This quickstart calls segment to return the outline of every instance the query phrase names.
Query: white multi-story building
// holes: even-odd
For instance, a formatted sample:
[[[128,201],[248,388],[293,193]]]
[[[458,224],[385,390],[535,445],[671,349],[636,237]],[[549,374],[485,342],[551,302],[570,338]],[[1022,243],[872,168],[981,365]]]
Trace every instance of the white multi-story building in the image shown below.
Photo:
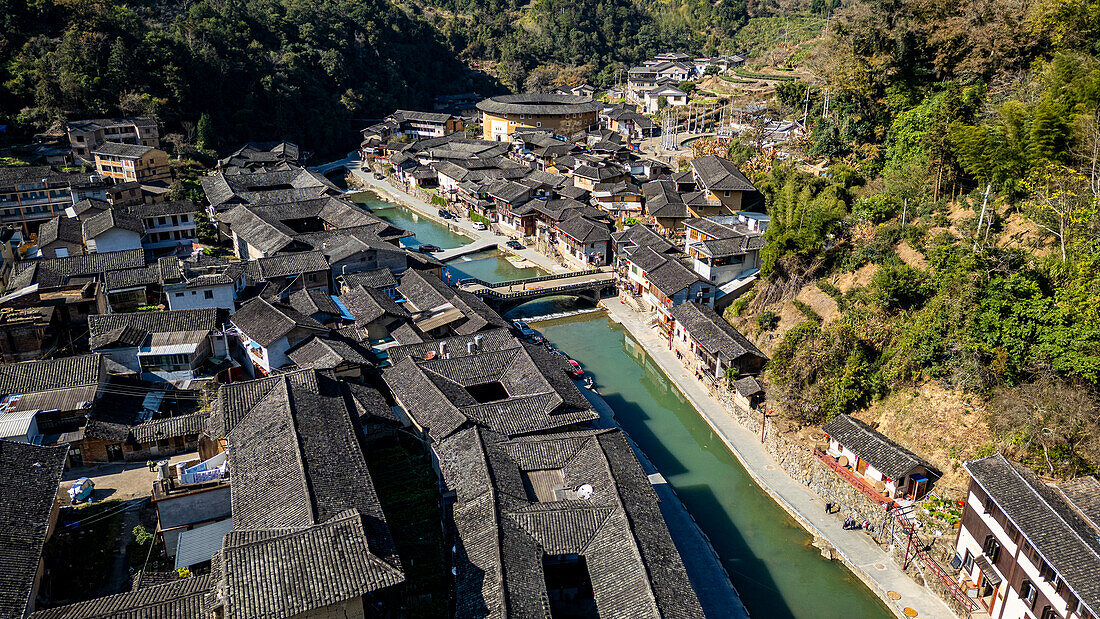
[[[1100,482],[1091,476],[1059,484],[1047,483],[1025,467],[997,454],[964,464],[971,480],[955,546],[956,555],[952,563],[963,591],[994,619],[1095,619],[1100,613],[1100,498]]]

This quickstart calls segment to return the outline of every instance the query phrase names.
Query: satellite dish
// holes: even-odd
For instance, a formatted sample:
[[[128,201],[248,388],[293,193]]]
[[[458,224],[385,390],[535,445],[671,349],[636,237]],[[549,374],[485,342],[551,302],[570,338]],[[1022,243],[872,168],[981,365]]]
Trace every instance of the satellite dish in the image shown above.
[[[576,491],[577,497],[581,500],[587,500],[593,495],[594,491],[592,485],[588,484],[584,484],[577,487]]]

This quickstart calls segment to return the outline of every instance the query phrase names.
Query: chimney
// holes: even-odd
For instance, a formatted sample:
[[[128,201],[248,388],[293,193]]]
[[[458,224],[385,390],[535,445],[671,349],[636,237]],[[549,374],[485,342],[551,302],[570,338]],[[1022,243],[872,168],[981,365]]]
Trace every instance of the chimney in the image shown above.
[[[440,341],[439,344],[439,353],[441,357],[445,357],[446,355],[446,341]]]
[[[473,355],[477,350],[477,344],[473,341],[469,341],[467,344],[467,355]]]
[[[481,335],[475,335],[474,339],[474,343],[477,350],[480,350],[481,346],[482,346],[483,336]]]

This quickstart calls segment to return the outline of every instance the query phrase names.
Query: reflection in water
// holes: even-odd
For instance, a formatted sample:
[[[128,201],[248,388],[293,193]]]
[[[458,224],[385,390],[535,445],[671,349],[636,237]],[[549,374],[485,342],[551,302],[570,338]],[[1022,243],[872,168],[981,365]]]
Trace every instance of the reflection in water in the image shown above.
[[[402,240],[407,247],[415,248],[423,244],[432,244],[447,250],[470,243],[470,238],[450,231],[447,227],[404,206],[381,200],[378,196],[370,192],[362,192],[351,196],[351,199],[369,209],[371,213],[392,224],[413,233],[415,237]]]
[[[677,491],[686,506],[713,543],[752,617],[889,617],[879,600],[840,564],[823,560],[810,544],[810,537],[754,483],[730,452],[681,393],[622,327],[609,321],[601,311],[533,325],[550,340],[580,362],[593,377],[601,393],[615,412],[617,420]]]

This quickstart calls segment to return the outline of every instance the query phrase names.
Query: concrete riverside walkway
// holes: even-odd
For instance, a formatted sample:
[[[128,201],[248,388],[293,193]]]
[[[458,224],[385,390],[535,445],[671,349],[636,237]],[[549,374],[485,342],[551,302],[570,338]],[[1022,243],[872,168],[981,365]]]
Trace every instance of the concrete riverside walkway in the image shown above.
[[[623,326],[643,347],[667,376],[672,380],[760,486],[810,533],[832,545],[847,567],[867,585],[897,617],[906,617],[905,608],[914,609],[920,618],[949,618],[957,616],[935,593],[909,578],[887,553],[860,531],[845,531],[838,517],[824,513],[825,501],[809,488],[789,477],[760,443],[759,437],[742,426],[726,410],[684,367],[667,345],[648,324],[652,316],[637,312],[615,298],[604,300],[601,305],[607,309],[609,317]],[[900,600],[890,600],[888,590],[900,594]]]
[[[552,273],[564,273],[572,270],[547,256],[531,248],[516,250],[506,247],[505,243],[509,238],[489,230],[477,230],[473,228],[473,222],[467,219],[445,220],[438,216],[439,207],[434,207],[420,199],[392,185],[388,181],[376,179],[373,175],[354,166],[349,170],[367,188],[411,209],[421,216],[427,217],[450,227],[456,232],[472,239],[472,243],[450,250],[433,254],[436,258],[444,261],[448,259],[472,253],[471,246],[479,247],[478,252],[496,247],[503,251],[517,255]]]
[[[685,566],[689,579],[707,618],[725,618],[748,619],[749,615],[710,541],[686,509],[673,489],[630,437],[626,436],[660,501],[659,506],[671,536]],[[582,388],[581,392],[592,404],[600,416],[599,426],[605,428],[619,428],[613,410],[601,395]]]

